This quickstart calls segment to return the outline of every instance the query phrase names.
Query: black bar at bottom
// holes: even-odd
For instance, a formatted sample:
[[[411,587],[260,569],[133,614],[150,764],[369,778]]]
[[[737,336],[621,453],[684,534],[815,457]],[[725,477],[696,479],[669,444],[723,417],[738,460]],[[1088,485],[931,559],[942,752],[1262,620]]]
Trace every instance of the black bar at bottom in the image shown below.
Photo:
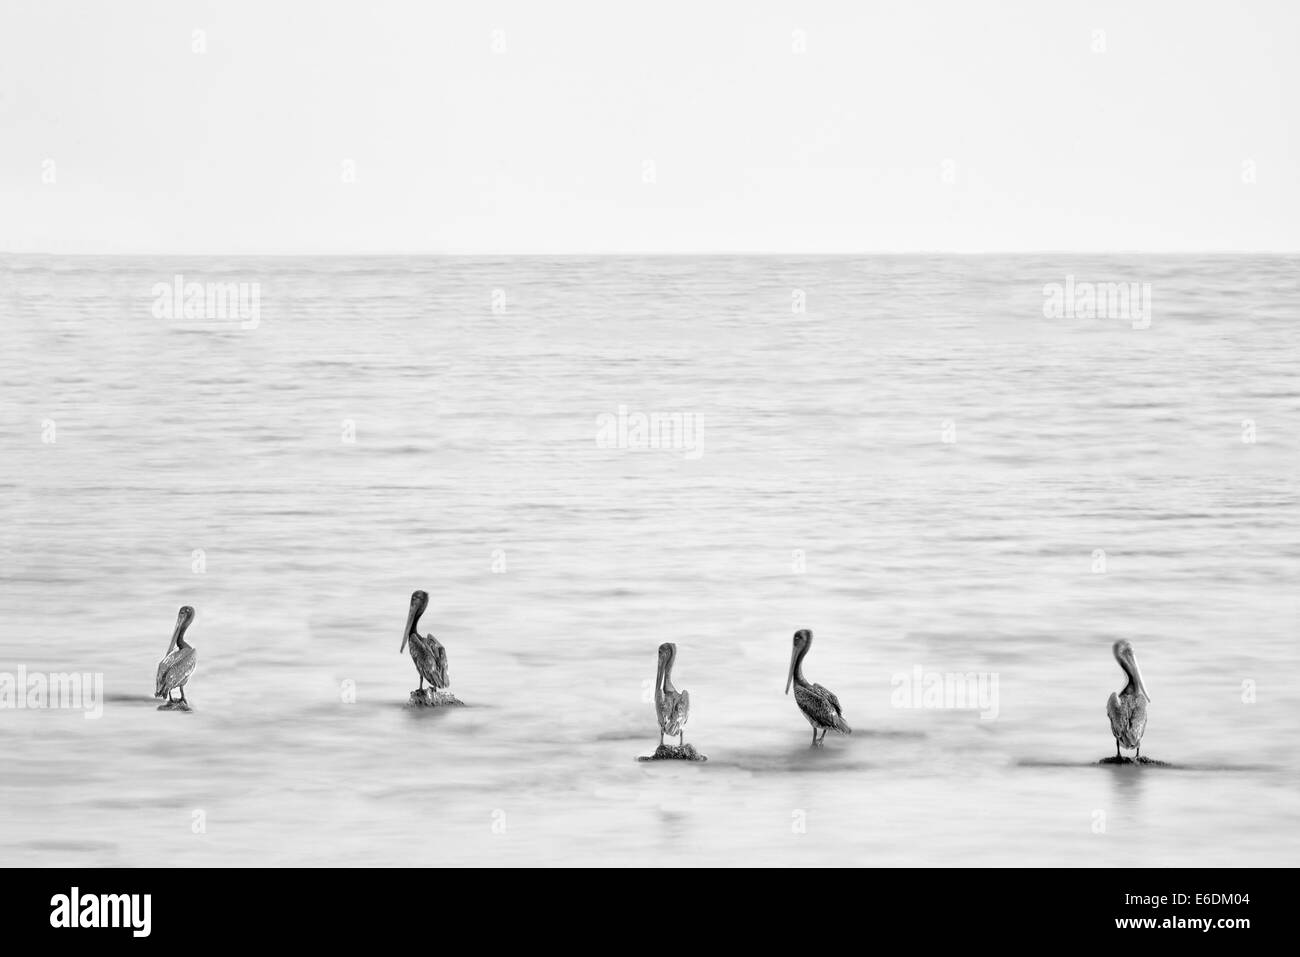
[[[661,934],[688,946],[693,929],[699,929],[701,945],[721,934],[731,943],[751,936],[768,945],[810,934],[833,934],[865,944],[898,938],[928,943],[1010,941],[1032,933],[1038,941],[1104,940],[1149,945],[1198,937],[1228,947],[1251,940],[1253,934],[1279,935],[1287,926],[1279,915],[1294,873],[1288,870],[1184,869],[709,870],[705,869],[509,870],[465,869],[9,869],[0,914],[10,941],[35,938],[46,944],[157,946],[214,945],[287,941],[297,946],[338,946],[341,934],[360,934],[370,946],[439,947],[460,940],[488,943],[541,934],[552,947],[571,937],[616,948],[617,940],[604,940],[610,927]]]

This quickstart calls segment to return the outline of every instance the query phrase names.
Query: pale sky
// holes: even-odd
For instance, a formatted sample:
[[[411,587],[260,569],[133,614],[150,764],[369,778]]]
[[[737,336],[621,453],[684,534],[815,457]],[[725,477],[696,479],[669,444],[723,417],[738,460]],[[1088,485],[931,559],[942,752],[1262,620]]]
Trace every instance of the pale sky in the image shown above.
[[[673,0],[652,3],[231,0],[0,0],[0,251],[143,253],[1112,251],[1300,251],[1300,4],[1291,0],[1212,2],[928,2]]]

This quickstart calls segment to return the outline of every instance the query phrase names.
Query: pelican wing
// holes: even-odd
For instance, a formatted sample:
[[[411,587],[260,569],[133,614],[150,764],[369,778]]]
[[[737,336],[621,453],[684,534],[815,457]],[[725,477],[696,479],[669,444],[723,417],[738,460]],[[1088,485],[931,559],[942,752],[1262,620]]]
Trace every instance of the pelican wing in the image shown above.
[[[197,649],[191,647],[179,648],[168,655],[159,663],[156,679],[155,697],[165,697],[186,683],[195,670],[197,662]]]
[[[842,715],[842,709],[839,701],[836,695],[832,692],[819,684],[813,684],[814,690],[825,697],[833,708],[837,715]]]
[[[167,671],[173,656],[170,652],[158,665],[156,675],[156,684],[155,697],[161,697],[168,693],[164,690]]]
[[[674,692],[667,692],[657,687],[655,704],[658,722],[662,732],[666,734],[677,734],[674,724],[674,717],[679,695]]]
[[[412,658],[421,677],[437,690],[445,688],[449,685],[447,653],[443,645],[432,635],[422,637],[418,635],[411,635],[409,644]]]
[[[689,693],[685,691],[665,694],[660,720],[661,730],[666,734],[672,735],[680,734],[689,714]]]
[[[1147,718],[1145,697],[1139,693],[1121,695],[1113,692],[1107,703],[1107,713],[1113,735],[1124,748],[1134,749],[1139,746],[1145,729]]]
[[[843,718],[837,697],[827,689],[817,683],[808,687],[796,686],[795,691],[796,703],[811,723],[817,728],[832,729],[842,733],[851,733],[851,728]]]

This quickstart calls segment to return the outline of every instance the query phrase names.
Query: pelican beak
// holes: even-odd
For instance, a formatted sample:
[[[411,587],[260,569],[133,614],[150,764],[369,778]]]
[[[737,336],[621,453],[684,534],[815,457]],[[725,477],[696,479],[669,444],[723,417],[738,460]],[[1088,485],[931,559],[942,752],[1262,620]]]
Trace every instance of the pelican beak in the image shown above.
[[[177,642],[183,631],[184,627],[184,617],[183,612],[178,612],[177,618],[169,644],[166,654],[170,654],[173,649],[177,647]]]
[[[404,652],[407,646],[409,637],[418,616],[418,606],[413,602],[408,613],[408,617],[403,634],[401,646],[399,653]]]
[[[1130,659],[1133,666],[1133,672],[1138,691],[1150,702],[1151,700],[1150,696],[1146,689],[1141,672],[1134,659]]]
[[[792,683],[798,655],[798,649],[794,648],[792,651],[785,690],[785,694],[788,694]]]
[[[1151,701],[1149,694],[1146,689],[1142,675],[1135,658],[1135,657],[1130,649],[1125,656],[1126,661],[1131,671],[1131,677],[1136,686],[1139,693],[1149,702]]]

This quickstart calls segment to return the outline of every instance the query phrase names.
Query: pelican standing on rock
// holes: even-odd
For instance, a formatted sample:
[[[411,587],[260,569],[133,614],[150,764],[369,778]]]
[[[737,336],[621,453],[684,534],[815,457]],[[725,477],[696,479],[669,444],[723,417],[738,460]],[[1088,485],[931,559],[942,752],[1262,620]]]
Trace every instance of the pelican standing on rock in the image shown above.
[[[689,693],[685,690],[678,692],[671,682],[671,670],[675,661],[677,650],[675,643],[662,643],[658,650],[658,666],[655,687],[655,703],[661,734],[660,747],[664,746],[664,735],[679,735],[679,746],[684,745],[684,734],[683,727],[687,720],[689,712]]]
[[[1129,680],[1121,691],[1111,694],[1106,707],[1112,732],[1116,742],[1116,759],[1121,758],[1120,747],[1136,750],[1135,760],[1140,761],[1140,746],[1147,720],[1146,709],[1150,699],[1146,691],[1142,676],[1136,662],[1131,644],[1126,640],[1119,640],[1113,644],[1113,654]]]
[[[431,634],[426,637],[419,635],[417,630],[418,622],[428,603],[428,596],[423,590],[416,590],[411,597],[409,613],[400,651],[404,652],[409,642],[411,656],[420,677],[420,693],[424,692],[424,682],[428,681],[431,688],[437,690],[445,689],[449,684],[447,654],[442,644]]]
[[[157,668],[155,697],[160,698],[166,697],[167,702],[159,708],[169,708],[180,706],[188,710],[184,689],[196,666],[197,660],[197,650],[186,642],[185,633],[195,616],[195,610],[189,605],[180,608],[166,654]],[[180,690],[180,700],[173,700],[171,695],[174,690]]]
[[[823,743],[827,730],[833,729],[842,734],[851,734],[851,728],[843,718],[840,702],[834,693],[819,684],[810,684],[803,676],[802,663],[812,643],[813,635],[810,630],[800,629],[794,633],[790,666],[785,694],[789,693],[792,683],[794,687],[796,703],[812,727],[812,747]],[[821,732],[820,741],[817,734],[820,728]]]

